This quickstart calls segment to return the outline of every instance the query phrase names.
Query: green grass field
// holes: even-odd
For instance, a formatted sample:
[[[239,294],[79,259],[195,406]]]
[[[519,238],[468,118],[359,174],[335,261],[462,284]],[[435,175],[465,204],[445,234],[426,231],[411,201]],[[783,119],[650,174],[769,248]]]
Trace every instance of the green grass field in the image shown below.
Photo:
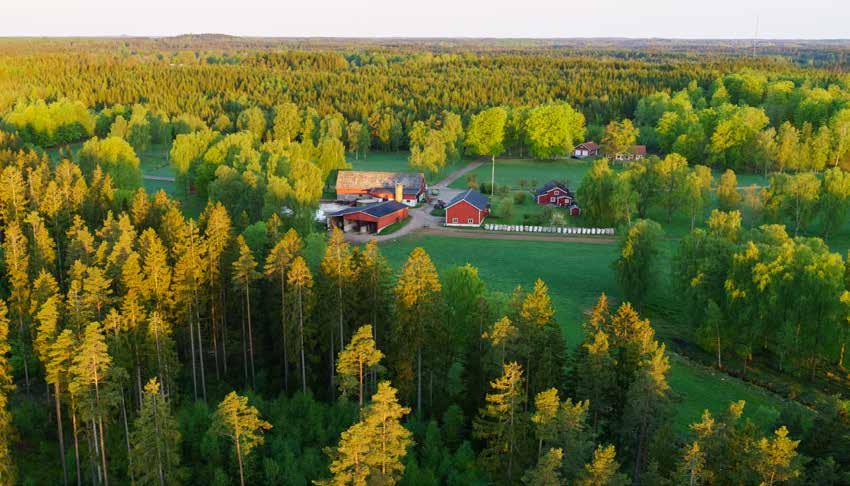
[[[489,290],[510,293],[518,284],[529,289],[538,277],[547,283],[556,313],[556,318],[561,325],[570,350],[582,339],[582,325],[587,311],[604,291],[616,303],[621,297],[611,266],[616,253],[616,245],[604,244],[459,238],[411,235],[381,245],[381,250],[397,271],[415,247],[421,246],[428,252],[440,272],[456,265],[469,263],[476,267]],[[746,415],[763,427],[770,427],[786,402],[776,396],[729,376],[695,365],[673,354],[670,379],[675,405],[674,423],[678,431],[685,431],[689,423],[697,421],[706,407],[713,413],[720,413],[730,402],[743,399],[747,401]],[[665,248],[665,257],[669,258],[671,248]],[[659,291],[666,286],[666,282],[661,282]]]
[[[520,181],[525,180],[534,188],[552,180],[559,180],[566,181],[572,190],[577,188],[581,180],[591,167],[591,161],[587,159],[583,160],[567,159],[562,160],[546,161],[523,159],[496,159],[495,180],[497,185],[507,185],[514,189],[520,189]],[[489,161],[469,173],[474,175],[479,183],[490,181],[492,167]],[[466,177],[462,177],[450,185],[450,187],[461,189],[468,187]]]

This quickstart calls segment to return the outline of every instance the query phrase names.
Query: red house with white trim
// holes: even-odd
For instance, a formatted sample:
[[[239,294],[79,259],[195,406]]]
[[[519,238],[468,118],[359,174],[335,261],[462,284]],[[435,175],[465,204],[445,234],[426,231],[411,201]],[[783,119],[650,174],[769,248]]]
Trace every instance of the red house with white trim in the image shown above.
[[[560,183],[555,181],[551,181],[536,191],[535,196],[537,204],[542,205],[571,206],[575,200],[570,190]]]
[[[480,226],[489,213],[489,199],[480,193],[472,189],[469,189],[455,196],[446,206],[445,221],[446,226],[473,227]]]

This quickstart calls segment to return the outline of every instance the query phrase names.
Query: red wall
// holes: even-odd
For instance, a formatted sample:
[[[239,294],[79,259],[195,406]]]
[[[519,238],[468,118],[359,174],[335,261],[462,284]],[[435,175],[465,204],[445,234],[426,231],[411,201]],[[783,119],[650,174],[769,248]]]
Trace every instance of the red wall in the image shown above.
[[[359,221],[376,222],[377,230],[378,231],[385,227],[398,221],[407,218],[409,213],[406,207],[396,212],[389,214],[379,218],[376,218],[364,213],[353,213],[344,215],[343,218],[347,220]]]
[[[472,217],[473,224],[477,225],[480,224],[487,215],[487,211],[481,211],[472,205],[465,201],[461,201],[447,209],[445,222],[448,224],[469,224],[467,220]],[[458,223],[452,223],[452,218],[458,218]]]
[[[554,188],[549,191],[541,195],[537,196],[537,204],[549,204],[566,205],[566,192],[558,188]],[[554,203],[550,202],[550,197],[556,197],[556,202]]]

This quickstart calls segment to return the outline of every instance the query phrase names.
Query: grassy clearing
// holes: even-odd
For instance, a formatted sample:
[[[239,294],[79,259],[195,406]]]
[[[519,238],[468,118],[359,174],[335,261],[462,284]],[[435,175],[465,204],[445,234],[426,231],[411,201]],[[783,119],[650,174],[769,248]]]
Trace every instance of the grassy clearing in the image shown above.
[[[561,323],[569,348],[576,346],[582,338],[581,326],[589,309],[603,291],[617,302],[621,298],[610,263],[616,256],[616,246],[606,244],[478,239],[464,239],[447,237],[410,235],[382,245],[381,249],[395,269],[399,269],[414,248],[420,245],[427,251],[440,272],[453,265],[469,263],[476,267],[490,290],[509,294],[518,284],[529,289],[537,278],[543,279],[549,287],[557,319]],[[725,409],[730,402],[743,399],[747,401],[746,415],[763,427],[770,427],[786,402],[776,396],[741,381],[691,363],[674,355],[670,379],[676,405],[673,420],[677,430],[684,431],[691,422],[698,420],[704,409],[717,413]],[[666,273],[656,293],[666,293],[667,277]],[[669,258],[674,246],[673,242],[665,246],[664,257]]]
[[[525,180],[534,188],[552,180],[559,180],[566,181],[571,190],[577,188],[580,182],[591,166],[591,161],[587,159],[582,160],[568,159],[547,161],[524,159],[496,159],[495,180],[497,185],[507,185],[513,189],[520,189],[520,181]],[[491,181],[492,166],[488,162],[470,172],[476,176],[478,183]],[[468,187],[466,177],[462,177],[452,183],[450,187],[461,189]]]

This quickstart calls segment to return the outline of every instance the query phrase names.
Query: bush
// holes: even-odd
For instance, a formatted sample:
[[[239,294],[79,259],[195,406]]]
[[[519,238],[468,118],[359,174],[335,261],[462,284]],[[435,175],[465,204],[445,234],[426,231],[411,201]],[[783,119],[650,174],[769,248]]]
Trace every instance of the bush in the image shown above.
[[[466,179],[467,183],[467,187],[472,189],[479,190],[479,183],[478,183],[476,175],[473,173],[469,173],[471,174],[467,174]]]
[[[515,192],[513,195],[514,199],[514,203],[517,205],[524,205],[528,199],[529,194],[525,192]]]
[[[513,200],[510,198],[503,198],[498,201],[495,207],[495,213],[496,217],[504,220],[510,219],[513,214]]]

